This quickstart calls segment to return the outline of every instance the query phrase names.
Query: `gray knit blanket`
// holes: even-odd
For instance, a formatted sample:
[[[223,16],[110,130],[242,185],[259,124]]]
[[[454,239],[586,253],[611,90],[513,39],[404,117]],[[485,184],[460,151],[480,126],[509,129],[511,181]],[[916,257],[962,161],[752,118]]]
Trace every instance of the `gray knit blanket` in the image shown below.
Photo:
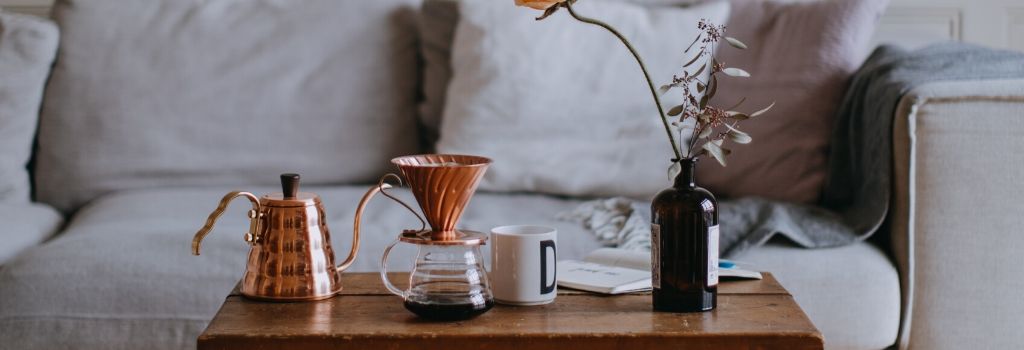
[[[944,81],[1024,78],[1024,54],[957,43],[942,43],[914,51],[888,46],[878,47],[853,77],[836,117],[829,158],[829,174],[820,203],[816,206],[781,202],[758,198],[721,199],[719,215],[721,256],[735,256],[780,234],[804,248],[836,247],[864,240],[882,227],[888,213],[892,186],[892,127],[895,110],[900,99],[913,88],[927,82]],[[650,250],[650,204],[623,198],[611,198],[585,202],[573,211],[559,214],[562,219],[579,221],[605,245],[636,250]]]

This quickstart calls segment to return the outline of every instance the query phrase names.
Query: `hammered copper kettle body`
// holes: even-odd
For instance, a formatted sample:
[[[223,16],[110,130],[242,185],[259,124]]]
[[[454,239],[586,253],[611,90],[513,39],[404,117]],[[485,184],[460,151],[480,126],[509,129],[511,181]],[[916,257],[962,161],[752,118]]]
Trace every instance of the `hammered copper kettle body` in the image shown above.
[[[282,174],[281,179],[283,192],[268,194],[258,198],[250,192],[236,191],[227,194],[194,237],[192,244],[193,255],[199,255],[201,240],[212,230],[217,218],[222,215],[230,202],[237,197],[246,197],[253,205],[248,212],[250,227],[243,239],[251,245],[246,269],[241,284],[241,293],[248,298],[271,301],[305,301],[326,299],[342,291],[340,275],[355,259],[359,246],[359,229],[361,214],[367,202],[382,188],[389,188],[389,185],[373,186],[362,199],[357,209],[354,221],[352,247],[345,261],[336,265],[323,205],[318,195],[299,191],[299,174]]]

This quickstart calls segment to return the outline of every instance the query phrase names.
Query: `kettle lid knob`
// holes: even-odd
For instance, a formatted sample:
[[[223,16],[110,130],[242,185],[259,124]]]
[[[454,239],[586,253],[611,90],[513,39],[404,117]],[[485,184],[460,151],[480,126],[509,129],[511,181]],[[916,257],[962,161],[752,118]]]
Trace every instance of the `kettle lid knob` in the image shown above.
[[[297,195],[299,188],[300,175],[293,173],[286,173],[280,175],[283,197],[286,199],[294,199]]]

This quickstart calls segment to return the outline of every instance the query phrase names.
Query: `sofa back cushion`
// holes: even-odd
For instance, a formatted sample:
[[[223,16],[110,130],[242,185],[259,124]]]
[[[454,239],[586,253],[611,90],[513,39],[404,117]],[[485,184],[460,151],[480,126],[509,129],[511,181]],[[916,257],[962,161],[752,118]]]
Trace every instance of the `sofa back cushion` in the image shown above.
[[[305,184],[370,183],[389,168],[388,158],[417,151],[415,108],[418,75],[415,24],[418,0],[337,1],[329,0],[57,0],[52,14],[65,34],[43,106],[36,176],[39,198],[67,212],[104,193],[125,189],[171,186],[240,185],[274,184],[280,172],[301,172]]]
[[[754,137],[753,145],[736,147],[725,168],[712,161],[703,162],[698,167],[697,182],[723,197],[757,196],[795,202],[813,203],[820,195],[827,170],[826,158],[833,116],[850,77],[870,49],[868,44],[877,20],[889,0],[828,0],[807,2],[751,0],[731,0],[732,11],[728,22],[728,35],[744,40],[751,48],[747,50],[721,49],[719,59],[729,65],[749,70],[754,76],[749,79],[724,79],[714,103],[723,107],[732,105],[744,97],[748,98],[741,110],[754,111],[775,101],[776,105],[768,115],[744,123],[743,129]],[[426,0],[420,25],[426,66],[424,74],[424,101],[420,108],[420,116],[429,137],[440,133],[452,74],[463,68],[452,66],[452,44],[459,19],[458,0]],[[691,0],[621,0],[648,5],[679,5],[695,2]],[[644,182],[635,177],[620,177],[618,184]],[[616,170],[637,164],[624,162],[607,166]],[[610,184],[605,188],[613,188],[620,185]],[[647,102],[644,95],[638,102]],[[647,60],[656,58],[645,54]],[[609,53],[618,50],[611,46]]]
[[[620,195],[647,199],[671,184],[666,175],[673,153],[642,73],[627,49],[611,34],[601,28],[576,21],[563,11],[537,23],[534,19],[542,13],[513,5],[511,1],[461,1],[451,58],[453,73],[447,92],[437,150],[446,153],[475,153],[495,159],[479,188],[494,191],[528,191],[573,196]],[[702,18],[723,24],[728,15],[728,3],[720,2],[689,7],[649,7],[617,1],[581,1],[576,6],[578,13],[610,22],[629,38],[643,56],[654,80],[662,85],[671,81],[673,74],[680,74],[686,61],[683,52],[698,34],[697,23]],[[680,104],[683,96],[665,96],[665,106]]]
[[[819,199],[828,169],[827,157],[834,116],[853,74],[869,53],[869,45],[876,23],[888,4],[888,0],[831,0],[802,3],[786,3],[774,1],[734,0],[727,34],[744,41],[750,47],[746,50],[719,50],[718,59],[728,65],[743,68],[753,75],[747,79],[723,79],[713,103],[728,107],[745,97],[743,111],[754,111],[775,102],[775,107],[763,116],[743,122],[743,130],[754,138],[753,144],[735,147],[725,168],[714,162],[703,162],[697,169],[697,182],[718,195],[726,197],[755,196],[794,202],[813,203]]]
[[[57,49],[59,35],[57,28],[51,21],[33,16],[8,13],[0,9],[0,202],[29,202],[30,187],[27,166],[31,156],[32,146],[35,135],[44,86],[50,71]]]

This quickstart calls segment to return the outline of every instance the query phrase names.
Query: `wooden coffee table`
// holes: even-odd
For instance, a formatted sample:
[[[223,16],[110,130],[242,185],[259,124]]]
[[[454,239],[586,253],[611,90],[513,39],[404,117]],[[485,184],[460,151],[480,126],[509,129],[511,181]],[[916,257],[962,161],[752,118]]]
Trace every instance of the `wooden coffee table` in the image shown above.
[[[561,289],[555,302],[542,306],[519,307],[499,305],[476,319],[459,322],[433,322],[420,319],[404,309],[401,299],[388,293],[383,287],[378,274],[347,273],[343,279],[343,294],[325,301],[298,303],[273,303],[250,301],[233,291],[198,341],[198,349],[515,349],[584,349],[589,350],[614,349],[823,349],[823,337],[785,289],[768,273],[762,281],[724,281],[719,285],[718,308],[712,312],[680,314],[653,312],[649,293],[607,296]],[[395,281],[406,280],[403,273],[392,276]]]

